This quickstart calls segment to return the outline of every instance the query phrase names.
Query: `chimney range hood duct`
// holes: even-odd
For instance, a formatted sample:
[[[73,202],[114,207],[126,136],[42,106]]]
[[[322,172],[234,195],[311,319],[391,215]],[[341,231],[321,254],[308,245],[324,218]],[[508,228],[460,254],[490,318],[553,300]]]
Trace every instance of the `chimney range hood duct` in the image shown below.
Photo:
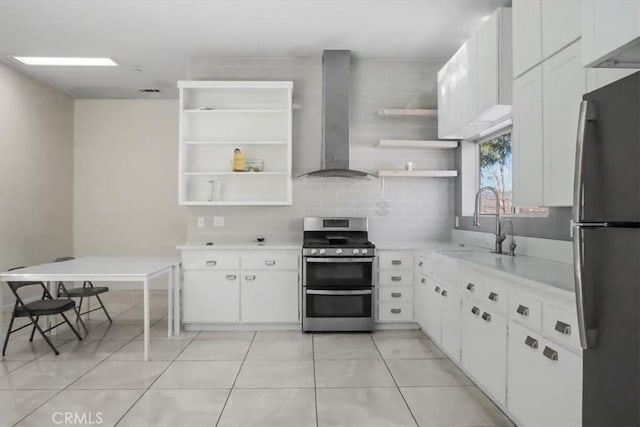
[[[350,143],[349,120],[349,106],[350,50],[324,50],[323,55],[323,164],[323,169],[300,175],[302,177],[337,177],[365,179],[376,176],[366,172],[350,169]]]

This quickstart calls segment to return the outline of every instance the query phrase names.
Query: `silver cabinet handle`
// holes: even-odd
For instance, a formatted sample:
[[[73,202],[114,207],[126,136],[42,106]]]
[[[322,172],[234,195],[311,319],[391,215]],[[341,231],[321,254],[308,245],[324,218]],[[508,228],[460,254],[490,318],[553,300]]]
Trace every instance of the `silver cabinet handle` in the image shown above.
[[[343,296],[364,295],[372,295],[372,290],[347,290],[343,291],[339,290],[317,290],[307,289],[304,294],[311,295],[337,296]]]
[[[473,292],[475,287],[475,283],[474,285],[473,283],[469,282],[466,287],[466,289]]]
[[[423,262],[421,260],[418,264],[419,267],[422,267],[423,266]]]
[[[474,306],[473,308],[472,306],[471,313],[473,313],[474,315],[478,315],[480,312],[479,308]]]
[[[570,335],[571,333],[571,326],[561,321],[557,321],[554,328],[556,331],[561,333],[565,335]]]
[[[555,350],[547,346],[546,345],[543,351],[543,355],[549,359],[553,361],[557,361],[558,359],[558,352]]]
[[[426,279],[424,278],[422,278],[420,282],[423,284],[427,283],[426,282]]]
[[[488,322],[492,321],[491,320],[491,315],[489,313],[485,312],[481,315],[482,319]]]
[[[206,262],[206,266],[215,266],[217,265],[217,261],[215,260],[207,260]]]
[[[392,276],[391,279],[391,281],[397,282],[402,280],[402,277],[400,276]]]
[[[393,265],[401,265],[402,263],[402,261],[400,260],[392,260],[391,263]]]
[[[235,280],[237,279],[237,275],[231,274],[227,275],[226,274],[226,279],[229,280]]]
[[[527,316],[529,316],[529,308],[523,305],[518,305],[517,312],[519,314],[526,317]]]
[[[247,281],[251,281],[255,280],[256,276],[254,275],[246,275],[245,278]]]
[[[265,260],[265,265],[270,266],[276,265],[276,261],[274,260]]]
[[[397,314],[401,313],[401,309],[399,308],[392,308],[390,313]]]
[[[494,292],[490,292],[489,296],[488,297],[489,300],[496,302],[498,301],[498,294]]]
[[[447,294],[447,290],[442,290],[441,294],[443,297],[447,297],[448,293]]]
[[[535,339],[529,336],[527,336],[525,340],[525,344],[531,348],[534,349],[538,349],[538,340]]]
[[[434,290],[436,293],[440,293],[441,289],[439,286],[436,286]]]
[[[391,292],[391,297],[398,298],[402,296],[403,295],[399,292],[393,292],[392,294]]]

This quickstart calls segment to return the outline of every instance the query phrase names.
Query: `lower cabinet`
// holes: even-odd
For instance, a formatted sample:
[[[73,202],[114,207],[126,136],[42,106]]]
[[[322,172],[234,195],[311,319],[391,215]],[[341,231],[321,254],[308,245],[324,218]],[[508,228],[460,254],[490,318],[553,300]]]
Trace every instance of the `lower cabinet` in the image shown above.
[[[461,326],[460,311],[461,297],[458,291],[452,287],[442,285],[431,279],[427,278],[424,290],[424,304],[426,313],[424,315],[425,324],[421,325],[431,338],[435,342],[456,362],[460,362],[460,334]]]
[[[508,409],[522,425],[539,426],[576,426],[581,425],[582,371],[582,357],[545,339],[539,335],[510,320],[509,327],[508,352],[509,356],[508,371],[508,388],[509,392]]]
[[[240,309],[242,322],[295,322],[299,320],[298,303],[299,296],[298,275],[296,271],[243,271],[241,279],[241,294]]]
[[[239,309],[240,303],[240,271],[214,271],[184,270],[183,303],[183,322],[203,323],[208,322],[237,322],[241,319]]]
[[[461,340],[462,350],[461,364],[496,401],[503,405],[506,399],[507,329],[507,321],[505,317],[485,307],[466,297],[463,299],[462,314],[462,336]]]

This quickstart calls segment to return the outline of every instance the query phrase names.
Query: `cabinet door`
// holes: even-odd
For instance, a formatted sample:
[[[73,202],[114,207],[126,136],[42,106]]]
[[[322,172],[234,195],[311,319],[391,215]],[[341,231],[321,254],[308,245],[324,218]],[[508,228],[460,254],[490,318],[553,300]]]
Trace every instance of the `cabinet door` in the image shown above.
[[[441,343],[441,300],[440,293],[442,289],[442,286],[433,280],[427,279],[426,296],[426,314],[425,318],[426,326],[425,331],[433,341],[439,344]]]
[[[538,66],[514,80],[513,93],[513,129],[512,134],[513,168],[512,176],[513,182],[513,197],[514,205],[524,207],[541,206],[543,201],[543,179],[542,100],[542,66]]]
[[[442,307],[441,330],[441,341],[442,347],[456,362],[460,361],[461,320],[461,294],[449,288],[444,290],[445,294],[441,292]]]
[[[581,33],[580,0],[541,0],[541,6],[542,28],[542,57],[546,58],[557,52],[579,38]]]
[[[517,77],[540,62],[542,58],[541,10],[541,5],[540,0],[513,0],[512,4],[513,26],[513,76]]]
[[[500,104],[499,93],[499,74],[498,70],[499,58],[498,30],[500,25],[498,23],[499,17],[498,13],[494,13],[490,17],[479,29],[476,33],[477,41],[477,81],[482,84],[478,84],[478,113],[482,114],[490,108]]]
[[[444,138],[452,132],[453,116],[452,92],[453,88],[451,80],[451,65],[448,61],[437,73],[437,99],[438,121],[438,138]]]
[[[582,97],[586,90],[586,72],[582,67],[580,61],[580,42],[577,42],[543,63],[543,151],[544,155],[543,166],[543,201],[545,206],[571,206],[573,202],[573,180],[579,107]]]
[[[427,280],[425,276],[416,271],[416,278],[417,278],[414,289],[414,316],[415,320],[419,325],[424,332],[427,327],[426,317],[427,309]]]
[[[240,299],[239,276],[239,271],[199,271],[185,270],[183,274],[183,296],[184,322],[239,322],[239,303]]]
[[[242,272],[241,289],[241,318],[243,322],[297,322],[299,318],[299,312],[298,308],[299,294],[298,275],[296,271],[254,271],[248,270]]]

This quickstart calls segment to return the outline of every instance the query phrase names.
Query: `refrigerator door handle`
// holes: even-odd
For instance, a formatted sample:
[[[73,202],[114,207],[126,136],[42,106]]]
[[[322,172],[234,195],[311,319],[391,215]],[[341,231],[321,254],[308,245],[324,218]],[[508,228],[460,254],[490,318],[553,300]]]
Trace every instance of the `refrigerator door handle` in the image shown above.
[[[573,205],[572,218],[574,223],[578,223],[581,221],[583,205],[583,171],[584,149],[587,122],[596,120],[595,104],[584,99],[580,105],[577,135],[574,176]]]
[[[574,285],[576,300],[578,327],[578,332],[582,349],[594,348],[596,341],[596,329],[593,329],[593,325],[586,325],[586,320],[595,318],[591,313],[587,313],[585,307],[591,307],[592,311],[594,309],[593,304],[585,305],[585,294],[583,286],[582,274],[583,266],[583,228],[591,228],[589,224],[575,224],[573,227],[573,257],[574,279]]]

